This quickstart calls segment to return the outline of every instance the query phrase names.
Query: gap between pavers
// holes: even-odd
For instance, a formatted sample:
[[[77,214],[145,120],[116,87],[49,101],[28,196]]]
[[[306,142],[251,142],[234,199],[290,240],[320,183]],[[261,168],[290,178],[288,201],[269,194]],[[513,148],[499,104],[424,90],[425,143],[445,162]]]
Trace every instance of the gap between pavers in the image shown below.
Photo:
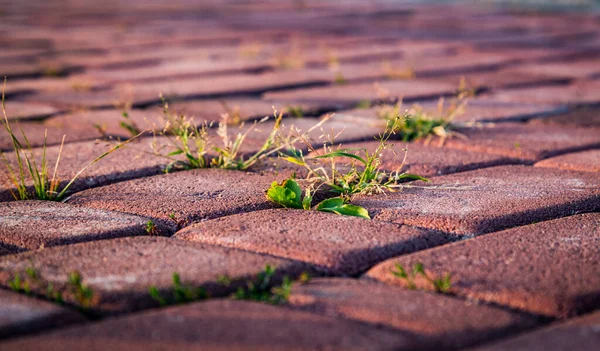
[[[578,350],[576,351],[593,351],[597,350],[600,343],[600,312],[596,312],[581,317],[569,320],[563,323],[557,323],[548,327],[544,328],[512,338],[489,344],[470,350],[471,351],[501,351],[505,350],[518,351],[540,350],[549,351]]]
[[[275,207],[265,198],[265,193],[273,181],[280,181],[286,178],[283,174],[278,177],[247,172],[216,169],[196,169],[136,179],[82,191],[73,195],[68,199],[67,203],[80,206],[135,214],[173,223],[181,227],[200,221],[237,213],[253,211]]]
[[[311,265],[316,269],[326,274],[341,275],[355,275],[364,271],[373,265],[388,258],[420,250],[447,243],[449,238],[443,234],[402,225],[314,211],[287,209],[273,209],[233,215],[202,222],[185,228],[175,234],[174,238],[195,242],[233,248],[301,261]]]
[[[398,171],[416,174],[425,177],[430,177],[496,166],[519,163],[518,160],[505,156],[445,148],[417,143],[403,142],[399,140],[391,140],[386,142],[391,146],[380,155],[380,168],[391,172]],[[365,150],[371,155],[380,146],[380,141],[368,141],[370,142],[342,143],[338,148],[345,149],[358,149]],[[323,148],[309,154],[310,157],[325,153]],[[338,157],[336,162],[347,162],[348,158]],[[364,151],[349,151],[363,157]],[[356,162],[358,167],[363,165]]]
[[[86,241],[91,241],[121,237],[166,233],[172,231],[173,227],[166,227],[160,222],[155,223],[156,227],[152,233],[148,233],[146,227],[149,218],[116,212],[93,209],[65,204],[59,202],[30,200],[0,203],[0,246],[14,252],[40,249],[53,246],[71,244]]]
[[[532,315],[508,310],[446,295],[405,289],[384,284],[375,281],[338,278],[316,278],[307,283],[297,283],[293,286],[289,301],[292,307],[334,318],[340,318],[358,321],[378,326],[382,326],[413,334],[419,341],[423,349],[438,350],[459,349],[482,342],[503,337],[537,326],[542,320]]]
[[[265,350],[414,350],[415,343],[410,336],[401,333],[378,329],[358,323],[320,316],[315,314],[255,302],[226,300],[214,300],[156,310],[120,318],[114,318],[97,323],[38,336],[0,343],[0,348],[5,351],[16,350],[20,351],[45,349],[60,350],[105,350],[109,349],[146,350],[172,349],[185,350]]]
[[[187,242],[161,237],[140,236],[96,241],[55,247],[37,251],[4,256],[0,256],[0,284],[5,287],[18,273],[22,280],[28,281],[34,294],[44,295],[46,291],[44,284],[31,281],[25,272],[27,268],[32,267],[37,271],[42,280],[53,284],[55,291],[66,287],[68,275],[75,271],[79,272],[85,284],[93,289],[93,298],[90,306],[83,309],[94,316],[119,314],[159,306],[158,302],[152,299],[149,293],[149,288],[155,285],[165,298],[169,298],[173,287],[172,275],[178,273],[183,284],[194,287],[203,287],[213,297],[224,296],[245,285],[246,281],[253,278],[269,264],[278,270],[271,284],[277,284],[285,274],[294,277],[305,271],[313,273],[307,265],[300,262],[208,245]],[[63,296],[67,303],[77,306],[79,304],[70,293]],[[218,279],[226,274],[231,280],[231,285],[219,284]]]
[[[449,292],[459,296],[485,301],[533,313],[554,317],[565,317],[587,312],[598,307],[600,287],[600,251],[597,244],[600,239],[600,213],[588,213],[511,229],[389,260],[376,266],[366,273],[365,277],[378,280],[393,285],[403,286],[406,282],[392,275],[396,264],[400,264],[409,271],[417,261],[422,263],[427,273],[434,278],[450,273],[452,285]],[[432,289],[431,284],[420,278],[414,282],[422,289]]]
[[[366,208],[374,219],[399,223],[464,235],[478,235],[503,229],[569,215],[578,212],[587,212],[600,209],[600,180],[592,173],[513,165],[488,168],[431,178],[431,183],[419,182],[411,183],[400,191],[377,196],[359,196],[352,203]]]
[[[534,166],[537,167],[552,168],[556,168],[575,171],[596,172],[596,173],[600,172],[600,149],[594,149],[580,152],[566,154],[554,157],[537,162]]]
[[[45,330],[62,327],[75,324],[81,324],[86,322],[86,318],[74,311],[58,305],[54,303],[44,301],[18,293],[2,289],[0,289],[0,339],[7,338],[13,338],[25,334],[38,333]]]

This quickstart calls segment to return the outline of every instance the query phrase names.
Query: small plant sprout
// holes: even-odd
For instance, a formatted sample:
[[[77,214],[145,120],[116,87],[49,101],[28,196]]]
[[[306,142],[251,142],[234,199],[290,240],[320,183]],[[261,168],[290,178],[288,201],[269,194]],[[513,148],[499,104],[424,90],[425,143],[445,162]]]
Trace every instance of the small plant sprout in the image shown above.
[[[4,119],[3,126],[11,140],[14,156],[16,160],[16,167],[13,167],[4,153],[0,150],[0,156],[3,160],[7,170],[9,179],[16,189],[16,191],[10,190],[15,200],[24,200],[33,199],[59,201],[63,199],[72,185],[81,175],[85,170],[102,159],[118,149],[123,147],[130,142],[139,136],[139,135],[120,143],[116,145],[106,152],[97,157],[75,174],[67,184],[61,187],[61,183],[58,173],[59,164],[65,140],[65,136],[63,136],[56,161],[54,165],[51,178],[46,155],[46,135],[45,133],[43,145],[41,149],[41,164],[37,164],[34,152],[23,130],[20,129],[24,144],[18,140],[16,135],[9,122],[5,107],[5,103],[4,90],[6,86],[6,81],[5,79],[2,95],[2,111]],[[33,191],[30,191],[29,184],[32,183]]]
[[[248,281],[245,288],[240,287],[233,296],[234,299],[259,301],[277,305],[286,303],[291,293],[292,282],[287,276],[283,277],[283,283],[279,286],[271,287],[271,281],[276,271],[274,267],[267,264],[264,269],[264,270],[259,273],[254,281]]]
[[[407,288],[412,289],[417,289],[417,284],[415,283],[415,279],[420,276],[427,282],[431,285],[436,292],[445,293],[449,292],[451,285],[451,275],[448,273],[444,274],[444,276],[440,278],[432,278],[426,273],[422,263],[415,263],[411,272],[407,272],[402,265],[398,264],[395,265],[395,269],[392,274],[405,282]]]
[[[302,107],[300,106],[287,106],[285,109],[285,110],[289,115],[290,116],[294,118],[303,118],[305,114]]]
[[[157,234],[158,230],[158,229],[155,224],[152,220],[149,220],[146,222],[145,229],[148,235],[153,235]]]
[[[79,272],[70,272],[67,282],[67,286],[77,302],[82,307],[87,307],[91,306],[94,295],[94,291],[90,287],[83,283],[83,279]]]
[[[171,290],[172,296],[168,298],[163,297],[156,286],[151,286],[149,289],[149,293],[152,298],[162,306],[173,304],[179,304],[202,300],[208,298],[209,296],[205,289],[200,287],[196,288],[182,283],[180,275],[177,273],[173,273],[172,278],[172,286]]]
[[[387,121],[387,128],[393,131],[401,140],[406,142],[423,139],[428,143],[433,135],[440,137],[442,142],[446,138],[453,136],[461,136],[451,130],[455,127],[452,121],[458,116],[463,114],[466,106],[467,101],[461,98],[451,104],[448,108],[444,109],[444,100],[442,97],[438,103],[437,113],[433,115],[427,113],[418,105],[414,105],[409,109],[401,113],[401,101],[395,105],[384,105],[378,108],[377,112],[377,116]]]

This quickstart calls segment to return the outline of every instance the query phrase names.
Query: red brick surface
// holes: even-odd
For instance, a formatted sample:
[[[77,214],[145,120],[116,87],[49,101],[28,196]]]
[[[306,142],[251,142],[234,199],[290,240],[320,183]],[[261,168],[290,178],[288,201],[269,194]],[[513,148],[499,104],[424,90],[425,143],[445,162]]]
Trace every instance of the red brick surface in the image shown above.
[[[6,162],[16,171],[17,158],[9,135],[0,127],[0,340],[23,333],[33,338],[0,343],[0,349],[265,349],[374,350],[491,348],[496,349],[586,349],[594,346],[593,326],[571,328],[569,318],[598,309],[598,242],[600,119],[600,36],[598,6],[593,1],[553,4],[487,2],[315,1],[132,1],[123,2],[21,1],[0,8],[0,73],[8,78],[4,93],[7,115],[21,143],[26,135],[38,169],[42,161],[44,136],[47,132],[47,176],[51,179],[61,140],[66,137],[56,174],[62,187],[86,164],[132,134],[122,124],[127,121],[147,133],[83,171],[61,202],[15,201],[10,192],[15,190]],[[377,194],[348,196],[346,200],[367,209],[372,220],[311,211],[281,209],[264,196],[271,183],[295,176],[304,190],[310,171],[279,156],[291,152],[282,140],[308,131],[328,115],[336,115],[295,143],[296,151],[313,157],[328,141],[373,152],[386,123],[376,114],[383,105],[404,102],[398,113],[417,105],[436,118],[441,97],[447,106],[461,96],[467,108],[451,122],[454,134],[448,138],[427,137],[405,144],[397,134],[389,138],[397,154],[388,151],[376,162],[385,171],[402,170],[430,178],[432,182],[413,182]],[[231,141],[273,110],[285,111],[274,145],[283,146],[245,172],[221,169],[165,170],[173,160],[185,161],[185,154],[155,155],[173,152],[168,136],[151,134],[164,130],[163,97],[173,113],[183,113],[197,124],[209,123],[207,157],[215,157],[223,139]],[[275,293],[291,297],[288,307],[227,300],[211,301],[144,313],[138,310],[159,307],[147,291],[154,283],[166,297],[180,290],[171,278],[178,271],[185,286],[204,286],[214,298],[229,295],[261,271],[267,262],[279,266],[276,274],[254,297]],[[407,290],[389,272],[397,261],[407,266],[422,260],[429,275],[453,274],[449,294]],[[261,148],[275,125],[271,118],[248,134],[237,155],[246,159]],[[55,305],[59,317],[77,310],[94,322],[69,329],[44,306],[54,300],[48,290],[64,294],[65,306]],[[76,269],[95,292],[89,309],[66,277]],[[7,324],[3,306],[18,306],[15,319]],[[304,285],[305,272],[328,277]],[[223,113],[230,113],[228,132],[218,125]],[[217,282],[224,273],[235,281],[228,286]],[[315,196],[315,204],[331,194],[320,190]],[[33,181],[24,170],[24,182],[30,192]],[[350,166],[340,159],[336,166],[344,173]],[[11,286],[23,294],[3,297]],[[285,273],[295,282],[291,285],[281,284]],[[55,325],[58,331],[32,336]],[[557,329],[543,330],[558,317]],[[420,277],[418,289],[431,289]]]

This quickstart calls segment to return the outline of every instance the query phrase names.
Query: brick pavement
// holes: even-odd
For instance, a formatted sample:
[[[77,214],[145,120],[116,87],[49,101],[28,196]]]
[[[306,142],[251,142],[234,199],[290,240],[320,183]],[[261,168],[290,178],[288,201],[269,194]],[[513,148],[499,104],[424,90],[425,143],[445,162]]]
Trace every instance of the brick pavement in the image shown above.
[[[0,350],[142,349],[429,350],[565,350],[596,350],[600,294],[600,17],[597,11],[552,12],[520,11],[490,6],[364,1],[183,1],[174,3],[133,1],[97,5],[90,2],[25,2],[2,7],[0,73],[7,77],[6,110],[13,128],[22,127],[39,166],[45,137],[50,171],[59,155],[61,140],[66,135],[57,175],[62,186],[91,160],[132,135],[133,130],[146,131],[139,138],[85,170],[73,184],[63,202],[15,201],[3,158],[0,168]],[[375,150],[386,123],[378,114],[383,105],[403,100],[402,112],[415,104],[435,115],[440,97],[449,105],[459,91],[469,94],[464,113],[455,117],[456,136],[404,142],[391,137],[395,152],[384,152],[380,166],[387,171],[401,170],[429,177],[431,182],[412,182],[395,192],[354,197],[352,202],[369,210],[370,220],[327,213],[278,208],[263,195],[272,182],[309,175],[303,167],[285,162],[275,154],[245,171],[213,169],[165,170],[171,160],[154,155],[152,147],[169,145],[169,136],[151,136],[167,127],[159,94],[168,100],[171,111],[183,113],[196,123],[208,122],[207,139],[219,146],[221,114],[228,113],[230,141],[275,109],[283,110],[282,135],[306,132],[328,113],[336,114],[295,144],[305,154],[316,155],[331,136],[345,148]],[[258,151],[274,126],[273,118],[257,126],[238,151],[247,157]],[[13,169],[18,165],[10,136],[1,130],[0,149]],[[231,299],[239,288],[264,302]],[[449,287],[439,285],[443,277],[448,273]],[[424,274],[411,271],[422,264]]]

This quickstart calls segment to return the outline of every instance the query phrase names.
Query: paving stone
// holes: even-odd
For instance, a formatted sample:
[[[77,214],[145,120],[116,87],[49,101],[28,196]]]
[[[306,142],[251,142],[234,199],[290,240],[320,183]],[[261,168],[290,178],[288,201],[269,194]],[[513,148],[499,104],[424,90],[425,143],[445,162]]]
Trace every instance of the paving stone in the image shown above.
[[[531,124],[540,125],[552,125],[565,126],[574,125],[582,127],[600,127],[600,108],[583,107],[582,108],[572,109],[563,113],[544,119],[530,121]]]
[[[282,180],[271,176],[263,176],[246,172],[215,169],[200,169],[166,174],[127,181],[87,190],[74,194],[67,203],[89,207],[131,213],[181,224],[185,224],[232,214],[270,208],[274,206],[267,201],[264,194],[272,182]]]
[[[598,186],[600,181],[593,173],[567,171],[526,166],[512,166],[494,167],[432,178],[430,183],[416,182],[417,187],[406,187],[401,192],[391,193],[384,196],[360,197],[352,203],[366,208],[374,219],[389,221],[460,234],[476,235],[581,212],[598,210],[600,191]]]
[[[548,76],[573,78],[578,79],[590,78],[596,75],[600,74],[600,65],[598,65],[597,58],[593,60],[580,60],[565,62],[560,62],[540,63],[530,64],[513,68],[512,71],[517,72],[521,72],[537,74]]]
[[[407,290],[372,281],[338,278],[316,278],[307,283],[294,285],[289,301],[293,307],[334,318],[343,318],[391,328],[410,333],[417,337],[423,349],[459,349],[488,340],[499,338],[536,326],[539,322],[536,318],[524,313],[520,313],[439,294]]]
[[[91,350],[119,349],[138,350],[158,350],[167,349],[177,345],[177,350],[196,350],[200,347],[204,350],[293,350],[410,350],[414,345],[410,337],[399,333],[394,333],[351,322],[338,320],[300,311],[253,302],[229,300],[215,300],[168,308],[115,319],[111,319],[91,325],[28,338],[20,339],[0,344],[2,350],[37,350],[41,347],[54,350],[82,349]]]
[[[416,143],[404,143],[400,141],[392,141],[388,143],[392,146],[381,154],[380,161],[380,165],[382,169],[392,172],[398,170],[426,177],[430,177],[494,166],[517,163],[518,161],[509,157],[438,147],[434,145],[427,145]],[[370,142],[347,143],[341,143],[341,148],[357,149],[366,150],[371,154],[376,150],[380,143],[377,141],[368,141]],[[340,158],[340,162],[346,162],[348,159]],[[316,151],[323,154],[323,148]],[[317,155],[314,152],[308,155]],[[360,150],[359,155],[364,153]],[[406,155],[403,150],[407,150]]]
[[[76,323],[80,324],[85,323],[86,319],[82,315],[53,303],[47,302],[27,296],[26,295],[0,289],[0,338],[14,337],[22,334],[39,332],[43,330],[61,327]]]
[[[29,122],[14,122],[10,124],[17,139],[21,144],[26,145],[21,133],[21,129],[22,129],[28,140],[31,147],[38,147],[43,145],[46,139],[46,145],[55,145],[60,144],[65,135],[65,143],[84,140],[88,140],[96,138],[97,134],[90,131],[86,132],[80,132],[69,127],[60,128],[48,127],[41,123]],[[2,125],[0,132],[0,151],[4,151],[13,150],[12,142],[13,141]]]
[[[6,107],[7,117],[11,120],[38,119],[43,118],[49,116],[58,112],[58,110],[52,106],[48,104],[27,103],[15,101],[11,101],[6,103]]]
[[[160,174],[170,161],[148,154],[151,148],[152,139],[146,139],[142,138],[129,144],[125,147],[119,149],[87,168],[71,186],[68,192],[73,192],[88,188],[144,176]],[[91,141],[83,141],[65,144],[61,153],[57,177],[61,180],[61,189],[85,166],[103,153],[108,151],[115,146],[117,142]],[[9,180],[7,169],[3,166],[0,170],[0,201],[10,201],[14,199],[11,192],[16,190],[13,183]],[[48,165],[52,172],[60,150],[60,145],[46,147],[46,154]],[[17,166],[16,158],[14,153],[5,153],[6,158],[15,171]],[[33,150],[37,164],[41,166],[42,149],[38,148]],[[32,185],[32,180],[28,176],[25,184]]]
[[[45,294],[47,283],[52,283],[55,289],[60,291],[67,284],[67,276],[77,270],[83,279],[83,283],[89,286],[94,293],[89,312],[93,314],[107,315],[133,311],[159,305],[149,296],[148,289],[154,285],[167,299],[173,287],[172,275],[178,272],[182,283],[195,287],[202,287],[214,297],[226,295],[245,284],[248,279],[252,279],[269,264],[278,268],[273,284],[281,280],[283,273],[293,277],[308,269],[303,263],[219,247],[188,242],[161,237],[140,236],[134,237],[103,240],[60,246],[33,252],[28,252],[0,257],[0,285],[7,287],[10,280],[18,273],[24,279],[28,279],[25,270],[29,267],[33,267],[46,284],[30,283],[32,291],[36,293]],[[226,274],[233,282],[227,287],[217,282],[218,278]],[[70,304],[79,305],[72,295],[65,292],[63,298]]]
[[[539,87],[534,87],[497,91],[489,96],[495,100],[499,100],[515,102],[530,103],[544,103],[577,105],[582,104],[594,104],[600,102],[600,83],[592,81],[581,81],[568,85],[558,85]]]
[[[590,150],[562,155],[540,161],[535,164],[536,167],[558,168],[568,170],[594,172],[600,172],[600,149]]]
[[[557,351],[570,349],[574,350],[589,351],[595,350],[600,342],[600,333],[598,326],[600,323],[600,312],[596,312],[582,317],[570,320],[564,323],[558,323],[551,326],[518,336],[514,338],[508,339],[489,345],[485,345],[474,350],[484,351],[505,350],[513,350],[517,351],[534,350]]]
[[[552,115],[565,110],[565,108],[559,106],[547,104],[528,104],[504,102],[489,100],[473,99],[467,101],[462,113],[456,115],[453,121],[461,123],[482,122],[498,122],[523,121],[531,119],[542,118]],[[411,104],[404,104],[400,106],[400,112],[404,112],[404,110],[420,109],[427,114],[434,116],[440,115],[439,100],[434,102],[423,102]],[[384,106],[376,106],[365,109],[357,109],[340,111],[336,114],[341,115],[347,114],[358,117],[374,119],[380,119],[377,114]],[[457,104],[450,99],[444,100],[442,106],[443,112]]]
[[[5,246],[13,250],[33,250],[41,248],[74,243],[127,236],[147,235],[146,226],[148,219],[141,217],[120,213],[73,206],[58,202],[46,201],[18,201],[0,203],[0,246]],[[167,231],[158,222],[156,234]]]
[[[452,93],[456,88],[453,84],[438,81],[418,79],[420,80],[392,81],[384,81],[377,83],[367,83],[347,84],[330,86],[288,90],[281,92],[270,92],[263,95],[263,98],[274,101],[283,100],[302,102],[317,102],[329,105],[335,105],[343,107],[353,106],[360,101],[402,97],[406,100],[428,97],[439,97],[440,95]]]
[[[353,217],[318,212],[287,209],[275,209],[240,214],[218,218],[193,225],[176,233],[175,238],[179,239],[252,251],[306,262],[316,266],[320,270],[330,274],[354,275],[387,258],[435,246],[447,242],[447,238],[437,233],[390,223],[371,221]]]
[[[481,152],[515,158],[527,163],[532,163],[539,160],[561,154],[600,147],[600,128],[595,128],[571,126],[556,126],[548,125],[544,126],[536,124],[526,125],[515,123],[501,123],[493,125],[484,125],[479,127],[467,128],[456,130],[465,137],[446,138],[443,142],[443,146],[460,150]]]
[[[371,269],[365,276],[395,285],[403,285],[402,281],[390,274],[397,262],[408,268],[420,261],[431,276],[439,276],[450,273],[452,283],[450,293],[544,315],[558,317],[570,316],[592,310],[598,307],[600,287],[598,241],[600,237],[600,213],[577,215],[516,228],[389,260]],[[431,289],[431,285],[419,279],[417,285],[425,289]]]

